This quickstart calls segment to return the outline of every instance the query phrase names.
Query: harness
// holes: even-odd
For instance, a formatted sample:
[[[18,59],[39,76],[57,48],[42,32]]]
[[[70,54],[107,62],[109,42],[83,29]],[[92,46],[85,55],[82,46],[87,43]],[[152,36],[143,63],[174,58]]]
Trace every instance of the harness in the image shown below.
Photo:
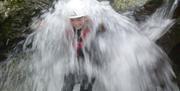
[[[75,33],[77,37],[77,41],[75,45],[74,45],[76,49],[77,53],[77,56],[80,57],[84,57],[82,50],[82,49],[84,46],[84,42],[88,35],[90,31],[91,30],[87,28],[83,30],[79,29],[81,30],[74,30],[74,34]]]

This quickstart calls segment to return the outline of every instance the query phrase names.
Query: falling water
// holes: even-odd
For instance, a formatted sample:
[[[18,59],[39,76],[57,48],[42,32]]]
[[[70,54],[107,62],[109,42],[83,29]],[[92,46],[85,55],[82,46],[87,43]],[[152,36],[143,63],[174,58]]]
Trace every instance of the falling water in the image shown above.
[[[53,10],[42,15],[41,17],[41,21],[37,20],[32,24],[32,28],[34,32],[28,36],[24,45],[24,50],[20,56],[13,58],[9,61],[5,63],[1,64],[1,75],[0,90],[3,91],[61,91],[63,85],[64,75],[81,69],[84,69],[89,78],[94,77],[96,78],[95,82],[93,86],[93,91],[179,91],[179,89],[175,83],[173,82],[174,74],[171,67],[169,58],[167,56],[154,42],[163,35],[174,23],[174,22],[171,18],[178,0],[175,1],[171,9],[168,10],[167,7],[163,7],[158,10],[148,19],[143,23],[139,24],[125,16],[122,15],[115,12],[107,2],[99,2],[95,0],[82,0],[81,2],[86,6],[85,11],[87,9],[88,17],[91,21],[91,29],[92,31],[87,39],[83,51],[85,55],[85,58],[83,66],[79,67],[78,62],[75,55],[76,53],[73,46],[72,47],[73,38],[67,39],[66,34],[66,30],[71,30],[72,28],[69,21],[67,17],[67,6],[66,6],[69,1],[78,1],[76,0],[61,0],[57,1]],[[98,32],[100,25],[104,25],[106,31],[101,33]]]

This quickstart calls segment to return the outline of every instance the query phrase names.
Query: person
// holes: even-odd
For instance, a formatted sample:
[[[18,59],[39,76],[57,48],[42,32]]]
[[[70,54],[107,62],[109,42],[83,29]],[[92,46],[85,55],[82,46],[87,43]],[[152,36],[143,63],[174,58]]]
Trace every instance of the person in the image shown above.
[[[85,60],[84,59],[84,52],[83,54],[84,43],[88,37],[91,31],[90,27],[90,20],[85,12],[82,7],[77,6],[73,7],[74,4],[77,5],[77,4],[73,3],[73,5],[71,4],[70,6],[74,8],[70,8],[68,17],[73,30],[71,33],[72,34],[67,34],[67,36],[71,35],[74,36],[74,43],[72,44],[74,47],[76,51],[76,55],[79,65],[79,70],[77,72],[69,73],[64,77],[64,83],[62,89],[62,91],[73,91],[74,86],[79,83],[80,83],[80,91],[92,91],[92,86],[95,80],[95,78],[90,78],[90,80],[89,81],[88,77],[84,71],[83,66],[82,66]]]

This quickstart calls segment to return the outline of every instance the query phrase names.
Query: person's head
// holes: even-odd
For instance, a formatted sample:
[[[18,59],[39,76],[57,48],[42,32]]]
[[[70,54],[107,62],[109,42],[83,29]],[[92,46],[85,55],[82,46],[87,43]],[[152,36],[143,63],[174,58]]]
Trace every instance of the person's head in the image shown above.
[[[83,16],[75,18],[70,18],[70,22],[73,28],[74,27],[75,29],[79,29],[85,27],[87,21],[87,17],[86,16]]]
[[[71,1],[67,3],[67,7],[68,17],[72,26],[77,29],[84,27],[86,25],[87,17],[87,12],[86,8],[84,4],[81,0],[71,0]]]

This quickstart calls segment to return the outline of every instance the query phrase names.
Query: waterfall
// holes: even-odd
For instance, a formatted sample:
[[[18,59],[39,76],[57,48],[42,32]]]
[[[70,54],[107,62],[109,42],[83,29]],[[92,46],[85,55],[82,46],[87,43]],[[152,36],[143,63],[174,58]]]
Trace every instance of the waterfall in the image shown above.
[[[174,24],[174,20],[172,19],[172,14],[177,4],[177,0],[173,3],[171,10],[167,11],[167,7],[163,7],[159,9],[145,22],[140,24],[125,16],[118,13],[105,1],[100,2],[95,0],[80,0],[86,7],[87,15],[91,24],[90,29],[92,30],[84,44],[83,52],[84,54],[84,63],[80,67],[76,55],[76,51],[72,44],[74,40],[73,37],[67,38],[67,30],[72,30],[72,27],[67,16],[69,7],[66,6],[68,2],[78,1],[76,0],[60,0],[55,3],[53,11],[45,13],[40,17],[42,21],[34,21],[31,27],[35,31],[28,36],[24,45],[24,51],[20,57],[14,58],[0,66],[2,69],[0,70],[1,74],[0,89],[2,91],[61,91],[64,83],[64,76],[70,73],[83,69],[85,74],[87,74],[88,78],[95,77],[95,82],[93,85],[93,91],[179,91],[179,89],[173,81],[174,73],[170,64],[170,60],[163,50],[154,42],[163,35]],[[98,32],[101,25],[104,25],[104,32]]]

